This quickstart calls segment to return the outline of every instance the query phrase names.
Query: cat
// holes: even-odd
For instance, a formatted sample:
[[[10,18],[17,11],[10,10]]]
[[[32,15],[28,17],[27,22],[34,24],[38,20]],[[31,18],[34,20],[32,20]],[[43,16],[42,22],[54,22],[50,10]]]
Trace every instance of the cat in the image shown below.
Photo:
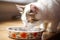
[[[45,40],[45,38],[44,37],[46,36],[46,34],[49,35],[49,33],[56,33],[57,32],[57,27],[60,21],[60,0],[39,0],[37,2],[34,2],[26,5],[26,4],[23,12],[21,18],[24,25],[24,26],[26,26],[26,27],[31,27],[31,28],[38,25],[40,26],[41,30],[43,30],[45,31],[48,32],[48,33],[46,33],[46,34],[44,33],[42,34],[42,40]],[[45,35],[44,34],[45,34]]]

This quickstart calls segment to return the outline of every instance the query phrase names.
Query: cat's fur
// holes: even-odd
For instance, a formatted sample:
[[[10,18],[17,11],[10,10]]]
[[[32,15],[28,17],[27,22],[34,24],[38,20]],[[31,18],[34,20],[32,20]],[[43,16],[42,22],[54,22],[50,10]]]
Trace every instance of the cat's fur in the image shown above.
[[[46,30],[48,32],[56,32],[57,31],[57,27],[60,21],[60,0],[38,0],[37,2],[31,3],[25,6],[24,12],[21,17],[22,21],[25,27],[26,26],[30,25],[30,27],[33,26],[31,27],[36,26],[39,24],[41,29],[44,30]],[[47,27],[44,26],[47,25]]]

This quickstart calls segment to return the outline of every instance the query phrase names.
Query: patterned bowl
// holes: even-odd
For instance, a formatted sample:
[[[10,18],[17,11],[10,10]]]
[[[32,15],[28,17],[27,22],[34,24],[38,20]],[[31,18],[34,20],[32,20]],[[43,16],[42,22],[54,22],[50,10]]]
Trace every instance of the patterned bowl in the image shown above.
[[[37,39],[41,39],[42,31],[32,30],[33,31],[29,30],[25,30],[19,27],[11,27],[9,28],[8,29],[9,33],[7,34],[9,34],[9,38],[16,39],[21,39],[28,40]],[[39,30],[40,30],[40,29],[39,28]]]

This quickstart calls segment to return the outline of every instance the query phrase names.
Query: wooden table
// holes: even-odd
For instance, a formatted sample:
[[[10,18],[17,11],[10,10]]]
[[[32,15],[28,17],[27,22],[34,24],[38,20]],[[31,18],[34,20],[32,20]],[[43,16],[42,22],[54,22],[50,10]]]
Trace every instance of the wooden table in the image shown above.
[[[6,22],[1,22],[0,25],[0,40],[12,40],[14,39],[10,39],[8,36],[8,32],[7,28],[10,27],[20,27],[22,25],[21,21],[10,21]]]

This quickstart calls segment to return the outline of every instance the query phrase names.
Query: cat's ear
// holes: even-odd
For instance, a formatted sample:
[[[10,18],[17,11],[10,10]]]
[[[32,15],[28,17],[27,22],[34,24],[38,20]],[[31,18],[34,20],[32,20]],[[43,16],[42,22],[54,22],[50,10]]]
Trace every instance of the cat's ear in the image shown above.
[[[35,11],[33,12],[38,12],[39,10],[35,5],[31,4],[30,6],[30,10]]]
[[[25,6],[20,5],[16,5],[17,9],[17,11],[18,9],[21,14],[22,14],[24,10]]]

